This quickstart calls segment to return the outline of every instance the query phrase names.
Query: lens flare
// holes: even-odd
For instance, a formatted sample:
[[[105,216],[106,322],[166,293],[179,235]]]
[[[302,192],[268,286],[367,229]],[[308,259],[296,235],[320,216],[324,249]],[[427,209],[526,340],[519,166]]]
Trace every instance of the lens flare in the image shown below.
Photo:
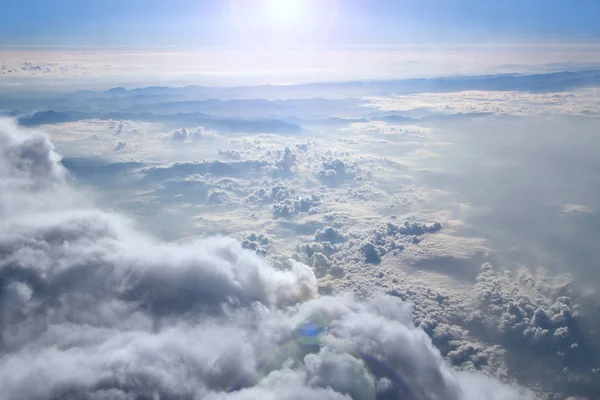
[[[358,353],[350,351],[344,347],[339,348],[332,343],[324,345],[307,345],[295,340],[280,347],[276,353],[271,356],[263,366],[260,373],[260,380],[267,379],[272,372],[287,369],[305,369],[316,360],[329,357],[333,357],[328,362],[324,360],[323,368],[328,372],[321,371],[324,375],[324,382],[319,382],[321,378],[314,377],[314,383],[330,387],[336,391],[347,395],[354,400],[376,400],[377,396],[375,378],[371,372],[368,365]],[[335,362],[342,360],[345,362]]]
[[[296,326],[293,333],[297,341],[306,345],[314,345],[322,343],[325,339],[328,332],[328,327],[329,323],[325,315],[319,312],[315,312]]]
[[[325,314],[318,310],[314,310],[297,321],[292,331],[294,339],[278,347],[276,351],[266,356],[260,364],[260,368],[254,373],[241,374],[227,389],[229,393],[236,392],[245,388],[255,386],[268,379],[271,374],[285,369],[311,371],[310,367],[320,363],[323,369],[312,369],[312,373],[319,371],[315,377],[314,383],[326,385],[357,400],[397,399],[416,400],[423,400],[427,398],[422,390],[399,365],[393,368],[376,357],[358,350],[355,344],[329,334],[329,320]],[[325,380],[320,381],[321,373]]]

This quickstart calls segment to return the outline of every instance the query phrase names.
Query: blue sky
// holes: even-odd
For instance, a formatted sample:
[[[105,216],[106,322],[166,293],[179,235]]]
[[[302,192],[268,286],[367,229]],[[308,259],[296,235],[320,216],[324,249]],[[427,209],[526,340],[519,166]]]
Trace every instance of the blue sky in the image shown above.
[[[330,46],[385,46],[415,44],[498,42],[507,43],[530,42],[592,42],[600,40],[600,0],[507,0],[497,1],[473,0],[338,0],[338,12],[334,22],[322,44]],[[180,0],[170,1],[148,0],[3,0],[0,16],[0,45],[27,46],[82,46],[86,47],[117,46],[218,46],[242,47],[246,45],[233,21],[230,0]],[[262,9],[251,17],[258,23],[265,23],[261,18]],[[314,7],[307,19],[314,18],[321,11]],[[299,20],[294,22],[299,25],[303,22]],[[254,0],[235,0],[250,2]]]

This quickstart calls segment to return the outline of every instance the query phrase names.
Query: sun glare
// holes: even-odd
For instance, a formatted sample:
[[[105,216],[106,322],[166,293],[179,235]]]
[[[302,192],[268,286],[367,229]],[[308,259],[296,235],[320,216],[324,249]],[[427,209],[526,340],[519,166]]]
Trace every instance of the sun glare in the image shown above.
[[[268,0],[267,5],[268,9],[268,13],[273,22],[277,24],[283,24],[292,23],[301,18],[302,14],[302,0]]]
[[[231,0],[233,19],[244,40],[253,45],[269,50],[294,49],[311,47],[321,44],[328,34],[334,21],[337,9],[337,0]]]

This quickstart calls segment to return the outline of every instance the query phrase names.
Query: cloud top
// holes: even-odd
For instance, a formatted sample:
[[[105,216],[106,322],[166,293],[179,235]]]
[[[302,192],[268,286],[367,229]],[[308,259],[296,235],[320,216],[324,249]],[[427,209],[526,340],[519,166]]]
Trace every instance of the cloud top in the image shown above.
[[[173,399],[358,399],[389,398],[430,399],[503,399],[533,398],[528,394],[477,373],[457,374],[445,362],[424,331],[413,325],[410,305],[393,296],[378,295],[362,300],[351,297],[317,297],[315,273],[306,265],[287,259],[275,266],[230,238],[218,237],[181,243],[166,243],[147,236],[124,217],[90,207],[38,206],[29,199],[58,192],[70,185],[47,136],[29,136],[15,130],[14,126],[3,122],[0,129],[1,181],[10,184],[13,190],[0,192],[1,205],[11,204],[11,215],[0,224],[0,384],[5,399],[131,399],[150,398]],[[327,322],[327,336],[319,343],[302,343],[294,334],[296,326],[319,314]],[[17,199],[31,206],[16,209]]]

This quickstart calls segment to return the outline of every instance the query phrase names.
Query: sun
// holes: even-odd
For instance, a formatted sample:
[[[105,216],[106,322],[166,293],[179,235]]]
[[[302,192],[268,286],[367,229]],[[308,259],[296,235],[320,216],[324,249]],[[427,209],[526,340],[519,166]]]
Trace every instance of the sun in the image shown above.
[[[329,33],[337,11],[337,0],[231,0],[233,20],[243,39],[250,44],[267,50],[294,49],[312,47],[320,44]]]
[[[278,24],[283,24],[294,23],[296,20],[301,18],[305,10],[303,10],[303,5],[307,6],[307,2],[300,0],[267,0],[267,12],[273,23]]]

